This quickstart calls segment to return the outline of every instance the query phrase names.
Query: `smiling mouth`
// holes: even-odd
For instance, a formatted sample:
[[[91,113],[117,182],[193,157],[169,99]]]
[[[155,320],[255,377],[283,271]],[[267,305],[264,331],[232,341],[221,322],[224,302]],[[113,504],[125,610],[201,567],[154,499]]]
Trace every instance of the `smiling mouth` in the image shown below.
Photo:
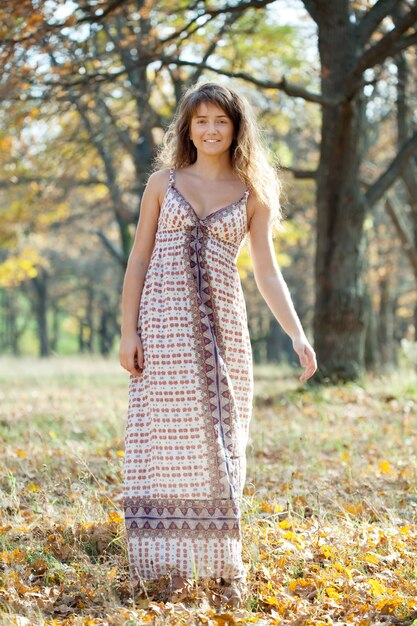
[[[204,142],[211,143],[216,143],[220,141],[221,140],[204,140]]]

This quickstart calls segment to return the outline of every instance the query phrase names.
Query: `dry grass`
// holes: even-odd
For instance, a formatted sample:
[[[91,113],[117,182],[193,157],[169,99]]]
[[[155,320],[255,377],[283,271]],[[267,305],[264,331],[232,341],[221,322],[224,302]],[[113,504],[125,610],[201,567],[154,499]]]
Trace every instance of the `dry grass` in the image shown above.
[[[187,596],[175,602],[164,602],[163,588],[149,585],[140,591],[132,589],[128,576],[121,494],[124,426],[128,377],[115,361],[102,359],[56,358],[46,361],[5,358],[0,360],[1,499],[0,594],[1,621],[5,624],[126,624],[205,624],[209,626],[232,624],[417,624],[417,536],[416,513],[417,380],[414,374],[402,372],[347,385],[316,388],[299,384],[293,371],[269,367],[255,367],[255,402],[248,453],[248,471],[243,510],[244,559],[248,568],[249,594],[246,608],[233,612],[214,608],[210,601],[213,592],[197,580]]]

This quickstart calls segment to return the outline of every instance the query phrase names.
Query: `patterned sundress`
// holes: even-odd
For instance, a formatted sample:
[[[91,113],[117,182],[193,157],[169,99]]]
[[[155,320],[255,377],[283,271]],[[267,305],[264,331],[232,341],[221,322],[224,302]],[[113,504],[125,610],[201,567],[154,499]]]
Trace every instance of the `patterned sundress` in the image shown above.
[[[246,474],[245,453],[252,410],[253,388],[252,355],[244,297],[236,263],[240,248],[248,232],[246,207],[249,189],[240,199],[201,218],[175,186],[175,170],[171,168],[169,183],[160,212],[154,246],[141,295],[137,328],[144,349],[144,370],[139,376],[130,375],[124,463],[124,507],[131,578],[156,579],[165,574],[177,574],[189,578],[246,578],[246,573],[242,558],[241,527],[241,500]]]

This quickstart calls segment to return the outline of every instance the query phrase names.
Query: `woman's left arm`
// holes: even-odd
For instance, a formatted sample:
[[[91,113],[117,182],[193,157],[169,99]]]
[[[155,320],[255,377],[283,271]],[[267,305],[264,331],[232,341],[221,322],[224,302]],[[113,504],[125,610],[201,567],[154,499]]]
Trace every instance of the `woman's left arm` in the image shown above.
[[[259,291],[275,317],[283,329],[292,340],[293,347],[298,356],[304,371],[298,379],[303,382],[307,380],[314,374],[317,369],[316,355],[305,334],[298,316],[295,310],[289,290],[277,262],[273,244],[272,231],[271,211],[269,207],[259,201],[257,197],[251,194],[248,199],[248,212],[252,213],[249,226],[249,244],[255,279]]]

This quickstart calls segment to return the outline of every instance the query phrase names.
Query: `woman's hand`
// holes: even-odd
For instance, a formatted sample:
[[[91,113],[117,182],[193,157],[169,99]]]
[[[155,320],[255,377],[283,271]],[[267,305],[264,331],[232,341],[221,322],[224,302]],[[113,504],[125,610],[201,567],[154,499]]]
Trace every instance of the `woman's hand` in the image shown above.
[[[142,341],[137,333],[127,335],[122,335],[119,350],[119,359],[121,366],[135,376],[139,376],[141,374],[144,367],[144,359]]]
[[[307,380],[314,374],[317,369],[317,362],[315,353],[313,349],[305,336],[299,336],[294,338],[292,344],[295,351],[298,354],[301,366],[306,370],[299,376],[299,380],[303,382]]]

